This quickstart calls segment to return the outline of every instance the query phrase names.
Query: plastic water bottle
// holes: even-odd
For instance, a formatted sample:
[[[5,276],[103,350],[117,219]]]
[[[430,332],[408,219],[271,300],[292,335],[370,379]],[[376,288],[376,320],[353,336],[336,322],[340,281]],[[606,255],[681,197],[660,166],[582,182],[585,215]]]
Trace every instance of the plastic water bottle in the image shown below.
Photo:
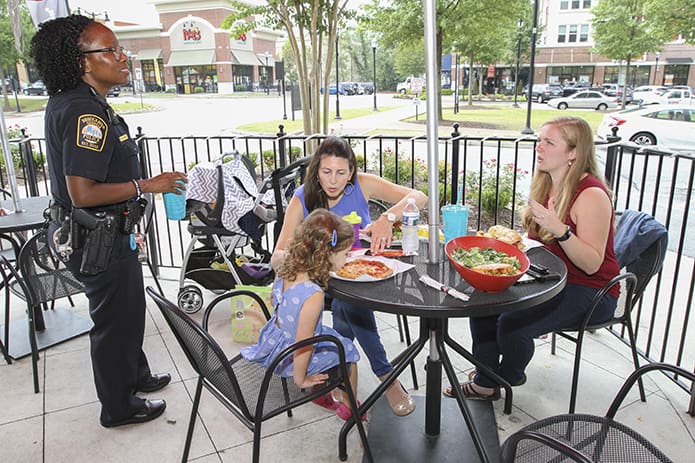
[[[418,229],[419,215],[419,211],[414,198],[409,198],[402,214],[402,248],[405,254],[417,253],[419,246]]]

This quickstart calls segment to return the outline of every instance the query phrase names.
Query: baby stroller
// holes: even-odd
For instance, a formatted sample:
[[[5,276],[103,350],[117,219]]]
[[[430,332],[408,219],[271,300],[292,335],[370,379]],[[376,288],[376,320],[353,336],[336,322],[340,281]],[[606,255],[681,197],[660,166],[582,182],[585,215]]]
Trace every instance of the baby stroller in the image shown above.
[[[255,177],[255,167],[248,157],[233,152],[224,154],[213,163],[197,165],[190,171],[187,189],[187,214],[190,220],[187,228],[192,237],[184,256],[179,282],[178,306],[188,313],[196,313],[203,305],[203,292],[197,285],[185,285],[186,278],[192,280],[201,286],[213,292],[230,290],[237,285],[267,285],[274,279],[274,273],[269,265],[271,252],[263,248],[261,241],[266,231],[266,225],[273,221],[279,221],[281,225],[285,207],[294,190],[296,183],[303,175],[308,159],[300,160],[283,169],[276,169],[257,187]],[[237,250],[249,246],[253,251],[253,256],[237,254]],[[276,227],[273,238],[277,238],[280,228]]]

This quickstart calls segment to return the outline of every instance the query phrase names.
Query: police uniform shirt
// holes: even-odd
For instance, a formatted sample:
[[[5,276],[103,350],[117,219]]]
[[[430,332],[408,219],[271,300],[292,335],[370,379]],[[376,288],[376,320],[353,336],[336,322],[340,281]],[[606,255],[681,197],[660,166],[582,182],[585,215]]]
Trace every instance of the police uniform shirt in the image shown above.
[[[75,88],[50,97],[45,114],[45,129],[49,170],[51,181],[51,190],[53,199],[65,207],[70,207],[72,202],[68,193],[65,176],[79,176],[106,183],[128,182],[141,177],[137,154],[137,146],[130,136],[128,128],[122,118],[114,113],[104,98],[86,83],[82,82]]]

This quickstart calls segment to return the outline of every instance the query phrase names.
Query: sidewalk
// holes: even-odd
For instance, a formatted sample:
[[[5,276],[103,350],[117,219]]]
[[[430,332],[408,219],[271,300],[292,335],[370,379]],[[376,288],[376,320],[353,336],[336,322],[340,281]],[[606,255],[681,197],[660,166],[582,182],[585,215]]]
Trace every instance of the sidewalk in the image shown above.
[[[98,425],[99,404],[96,399],[89,358],[88,338],[84,336],[53,348],[42,354],[39,366],[41,393],[33,394],[30,360],[25,358],[10,365],[0,362],[0,432],[5,442],[0,448],[0,461],[4,463],[90,463],[95,462],[166,463],[180,461],[195,385],[194,373],[155,305],[148,301],[145,348],[154,371],[172,372],[173,383],[152,398],[166,398],[168,406],[164,416],[150,423],[107,430]],[[687,415],[688,396],[660,374],[651,374],[645,382],[649,399],[646,404],[640,402],[634,390],[616,418],[646,436],[676,462],[691,462],[695,439],[695,419]],[[500,442],[521,427],[539,418],[567,412],[573,354],[569,343],[560,341],[558,354],[552,357],[548,340],[538,340],[536,354],[527,371],[529,383],[516,389],[512,415],[503,415],[501,400],[493,403]],[[296,410],[292,419],[280,415],[264,425],[261,453],[262,462],[337,462],[337,435],[342,421],[332,413],[313,405],[306,405]],[[587,337],[579,382],[578,411],[603,415],[624,377],[632,370],[628,348],[604,330]],[[250,461],[253,435],[204,391],[189,460],[201,463]],[[395,316],[377,313],[381,336],[391,357],[405,348],[399,340]],[[230,354],[243,346],[231,342],[229,313],[217,313],[211,331]],[[377,385],[367,361],[361,361],[358,397],[363,398]],[[465,346],[470,346],[469,328],[465,319],[451,322],[450,334]],[[361,462],[361,449],[356,433],[351,431],[348,441],[348,462]],[[169,298],[174,299],[178,288],[175,272],[169,271],[161,281]],[[12,299],[12,322],[23,323],[24,309],[21,301]],[[459,378],[464,378],[471,367],[463,359],[452,356]],[[420,384],[424,384],[426,352],[416,359]],[[86,299],[78,297],[75,310],[86,316]],[[401,378],[406,388],[413,388],[408,368]],[[418,323],[411,317],[411,330],[417,331]],[[462,429],[442,429],[446,433],[460,433]],[[205,299],[208,303],[214,295],[205,290]],[[326,313],[325,323],[330,324],[330,314]],[[423,388],[412,394],[423,396]],[[61,306],[68,307],[67,301],[60,301]],[[146,286],[153,281],[146,276]]]

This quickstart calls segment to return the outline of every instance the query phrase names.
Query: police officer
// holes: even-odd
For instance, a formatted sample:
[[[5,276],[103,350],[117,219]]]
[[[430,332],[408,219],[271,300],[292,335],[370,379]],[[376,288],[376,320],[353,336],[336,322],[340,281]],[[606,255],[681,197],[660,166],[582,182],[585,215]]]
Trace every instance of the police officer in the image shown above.
[[[138,160],[138,150],[123,119],[115,114],[104,98],[111,86],[127,83],[129,74],[127,57],[113,32],[102,24],[82,16],[74,15],[43,23],[32,40],[31,53],[50,95],[45,114],[45,134],[52,195],[50,238],[60,226],[86,238],[69,237],[74,249],[65,255],[67,268],[85,285],[93,327],[90,333],[91,357],[97,394],[101,404],[100,423],[105,427],[146,422],[161,416],[166,406],[165,400],[147,400],[135,394],[159,391],[172,380],[169,374],[152,374],[142,348],[145,322],[145,301],[143,277],[130,224],[125,222],[123,213],[145,193],[177,192],[178,180],[187,181],[184,173],[170,172],[142,180]],[[112,244],[103,268],[85,267],[83,260],[92,231],[74,224],[75,211],[87,211],[89,217],[115,217],[116,234],[109,234]],[[102,245],[99,252],[109,249]]]

